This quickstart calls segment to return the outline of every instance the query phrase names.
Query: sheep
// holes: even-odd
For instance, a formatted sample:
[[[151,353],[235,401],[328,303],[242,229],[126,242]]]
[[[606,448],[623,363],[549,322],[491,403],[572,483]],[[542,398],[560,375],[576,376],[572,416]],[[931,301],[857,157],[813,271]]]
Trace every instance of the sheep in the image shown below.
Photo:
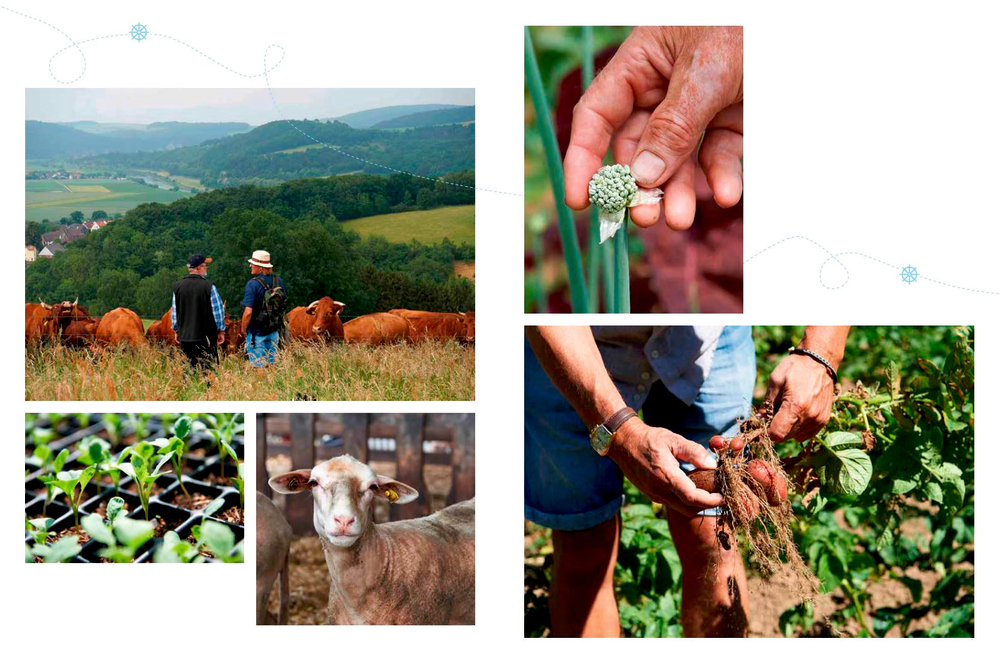
[[[277,492],[287,494],[310,491],[314,501],[313,522],[325,555],[331,578],[327,615],[328,624],[475,624],[475,545],[474,534],[475,498],[448,507],[428,517],[381,524],[373,522],[375,498],[402,504],[414,501],[420,494],[414,488],[385,476],[378,475],[367,465],[346,455],[326,461],[309,470],[297,470],[271,478],[268,484]]]
[[[289,593],[288,560],[292,529],[277,507],[262,493],[256,492],[257,518],[256,568],[257,576],[257,587],[256,591],[257,613],[256,621],[258,625],[274,623],[273,616],[267,612],[267,603],[276,577],[280,574],[278,624],[287,624]]]

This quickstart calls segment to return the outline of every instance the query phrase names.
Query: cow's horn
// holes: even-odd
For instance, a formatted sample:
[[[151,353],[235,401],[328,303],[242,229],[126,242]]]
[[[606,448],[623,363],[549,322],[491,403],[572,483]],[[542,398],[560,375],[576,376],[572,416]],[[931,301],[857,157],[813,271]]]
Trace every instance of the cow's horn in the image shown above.
[[[77,306],[78,304],[79,297],[77,296],[73,303],[73,306]]]

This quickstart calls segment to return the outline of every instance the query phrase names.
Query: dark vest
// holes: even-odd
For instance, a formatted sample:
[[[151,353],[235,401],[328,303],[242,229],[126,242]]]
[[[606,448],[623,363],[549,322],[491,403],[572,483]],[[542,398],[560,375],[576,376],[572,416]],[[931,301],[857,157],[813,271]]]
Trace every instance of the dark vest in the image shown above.
[[[216,343],[217,329],[212,311],[211,300],[212,283],[206,279],[198,275],[189,274],[173,285],[173,292],[176,304],[177,330],[179,340],[186,342],[207,341],[212,344]]]

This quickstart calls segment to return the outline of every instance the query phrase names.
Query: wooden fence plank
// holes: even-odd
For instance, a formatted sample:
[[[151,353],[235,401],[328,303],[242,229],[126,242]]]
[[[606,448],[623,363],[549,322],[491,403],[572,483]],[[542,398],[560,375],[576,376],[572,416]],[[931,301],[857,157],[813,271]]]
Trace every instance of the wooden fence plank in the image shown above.
[[[422,448],[424,428],[424,414],[403,414],[395,416],[397,422],[396,449],[398,469],[396,479],[416,489],[419,493],[418,499],[406,505],[392,505],[390,509],[390,520],[403,520],[427,515],[428,503],[423,477],[423,457]]]
[[[293,470],[310,469],[315,465],[315,414],[289,414],[291,437],[291,458]],[[286,495],[286,514],[294,533],[301,535],[313,531],[312,519],[313,501],[310,492]]]
[[[448,500],[448,505],[475,497],[475,414],[453,414],[454,439],[452,456],[453,472],[452,487]]]
[[[257,461],[256,482],[256,490],[270,498],[272,494],[271,488],[268,484],[268,477],[266,467],[267,449],[266,424],[268,415],[258,413],[256,420],[256,457]]]
[[[344,442],[344,452],[364,463],[369,462],[368,441],[368,432],[370,415],[359,413],[346,413],[342,415],[343,429],[342,438]]]

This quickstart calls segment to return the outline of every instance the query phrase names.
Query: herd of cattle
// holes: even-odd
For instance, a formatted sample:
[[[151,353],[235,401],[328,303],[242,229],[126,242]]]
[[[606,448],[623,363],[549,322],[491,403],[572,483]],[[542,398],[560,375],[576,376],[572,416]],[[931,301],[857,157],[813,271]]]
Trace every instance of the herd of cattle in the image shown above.
[[[475,313],[451,313],[393,309],[388,312],[362,315],[342,323],[340,316],[345,304],[325,296],[306,307],[293,308],[287,315],[287,327],[290,338],[303,341],[378,344],[452,339],[464,343],[475,342]],[[170,309],[145,331],[140,317],[128,308],[117,308],[99,317],[93,317],[77,302],[25,304],[26,344],[30,346],[48,342],[71,347],[105,347],[113,345],[178,345],[178,339],[171,326],[171,313]],[[223,350],[239,352],[246,340],[238,320],[234,321],[226,314],[226,333]]]

